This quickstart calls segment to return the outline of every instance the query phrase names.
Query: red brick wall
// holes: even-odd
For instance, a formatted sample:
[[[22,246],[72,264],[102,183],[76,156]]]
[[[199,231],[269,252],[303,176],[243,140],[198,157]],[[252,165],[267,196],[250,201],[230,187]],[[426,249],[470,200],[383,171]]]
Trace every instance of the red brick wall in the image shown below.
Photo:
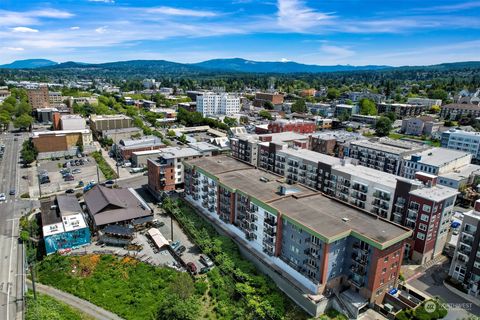
[[[315,123],[308,122],[290,123],[281,123],[271,122],[268,126],[268,130],[273,133],[288,132],[293,132],[306,134],[315,132],[316,128],[316,127]]]
[[[53,135],[43,135],[39,137],[31,139],[38,152],[49,152],[64,151],[68,150],[67,136],[65,135],[56,136],[52,134]]]

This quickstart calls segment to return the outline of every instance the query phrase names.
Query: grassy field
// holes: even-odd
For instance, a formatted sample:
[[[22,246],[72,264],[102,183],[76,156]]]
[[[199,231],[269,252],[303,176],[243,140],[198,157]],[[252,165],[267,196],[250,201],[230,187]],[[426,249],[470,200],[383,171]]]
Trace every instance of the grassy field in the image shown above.
[[[388,136],[389,138],[397,140],[400,139],[410,139],[422,141],[425,143],[430,145],[434,147],[440,147],[440,141],[436,140],[426,139],[425,137],[415,136],[406,135],[398,133],[390,133]]]
[[[44,294],[37,293],[37,300],[34,300],[33,294],[30,290],[26,296],[27,306],[25,317],[26,320],[93,320],[95,319],[85,314],[79,310],[71,307],[68,305]]]

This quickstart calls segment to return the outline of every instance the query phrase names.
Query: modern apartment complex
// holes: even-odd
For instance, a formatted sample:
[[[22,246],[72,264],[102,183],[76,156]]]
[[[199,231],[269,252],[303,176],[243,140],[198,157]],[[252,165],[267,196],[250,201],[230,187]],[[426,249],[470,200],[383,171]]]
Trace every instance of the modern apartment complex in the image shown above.
[[[408,98],[407,101],[408,104],[412,104],[423,105],[431,108],[433,105],[440,106],[442,105],[442,100],[440,99],[419,98]]]
[[[441,138],[441,146],[448,149],[457,150],[470,153],[476,161],[480,161],[480,133],[476,132],[471,132],[460,130],[452,129],[442,133]]]
[[[400,173],[403,157],[428,148],[427,146],[417,143],[407,141],[395,140],[387,138],[381,138],[377,139],[354,141],[350,142],[350,148],[349,157],[357,160],[360,165],[393,174],[399,175]]]
[[[196,102],[197,102],[196,109],[197,107],[197,112],[201,113],[203,116],[222,115],[231,115],[240,112],[240,98],[235,96],[230,95],[225,93],[221,94],[211,93],[204,93],[204,94],[197,96]]]
[[[264,261],[277,273],[305,293],[322,294],[329,289],[338,292],[347,287],[369,303],[380,302],[388,290],[396,286],[406,240],[411,235],[411,231],[382,219],[333,200],[313,190],[300,185],[290,186],[284,183],[281,177],[256,169],[240,161],[224,156],[214,157],[185,161],[185,187],[186,199],[219,225],[238,236],[240,244],[250,249],[257,258]]]
[[[390,112],[395,113],[398,118],[411,117],[419,116],[423,112],[431,108],[424,105],[412,104],[388,103],[377,103],[377,109],[379,114]]]
[[[449,272],[449,275],[461,283],[467,293],[475,297],[480,296],[480,233],[477,231],[480,230],[480,200],[476,200],[474,210],[464,213],[462,224],[459,230],[458,241],[451,264]]]
[[[462,116],[472,116],[476,118],[480,116],[480,107],[478,104],[456,103],[451,103],[453,104],[448,104],[441,107],[440,115],[443,119],[450,120],[454,120],[458,119]]]

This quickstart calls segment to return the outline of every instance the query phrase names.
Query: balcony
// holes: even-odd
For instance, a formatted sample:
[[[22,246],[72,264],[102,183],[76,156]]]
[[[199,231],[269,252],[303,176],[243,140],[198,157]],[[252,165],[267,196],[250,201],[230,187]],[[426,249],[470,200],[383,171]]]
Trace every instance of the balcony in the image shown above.
[[[267,225],[272,226],[276,226],[276,221],[274,217],[268,217],[270,218],[265,218],[264,221]]]
[[[471,247],[473,244],[473,238],[466,236],[468,237],[463,236],[460,241],[461,241],[461,243],[465,244]]]
[[[276,229],[274,228],[265,228],[264,231],[264,233],[270,236],[271,237],[275,237],[276,235]]]
[[[467,226],[462,230],[462,232],[467,234],[470,235],[475,236],[476,230],[477,232],[476,228],[472,228]]]
[[[457,257],[457,262],[462,263],[460,264],[464,264],[468,263],[469,259],[470,258],[462,254],[458,254]]]
[[[459,252],[466,255],[467,256],[469,256],[471,253],[471,248],[465,246],[461,246],[458,248],[458,252]]]
[[[318,253],[313,250],[312,251],[309,247],[308,249],[305,249],[304,252],[306,255],[315,259],[317,259],[321,256]]]

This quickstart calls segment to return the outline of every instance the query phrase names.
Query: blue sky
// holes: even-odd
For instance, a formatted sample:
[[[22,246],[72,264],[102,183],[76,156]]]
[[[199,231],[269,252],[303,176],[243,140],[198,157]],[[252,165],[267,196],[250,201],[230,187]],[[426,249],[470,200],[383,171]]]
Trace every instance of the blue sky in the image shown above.
[[[0,0],[0,63],[7,63],[17,59],[46,58],[58,61],[100,62],[139,59],[162,59],[180,62],[196,62],[209,59],[238,57],[263,61],[284,61],[291,60],[304,63],[324,65],[343,64],[364,65],[368,64],[405,65],[422,65],[457,61],[480,60],[480,1],[420,0],[242,0],[151,1],[119,0],[68,0],[60,1]]]

